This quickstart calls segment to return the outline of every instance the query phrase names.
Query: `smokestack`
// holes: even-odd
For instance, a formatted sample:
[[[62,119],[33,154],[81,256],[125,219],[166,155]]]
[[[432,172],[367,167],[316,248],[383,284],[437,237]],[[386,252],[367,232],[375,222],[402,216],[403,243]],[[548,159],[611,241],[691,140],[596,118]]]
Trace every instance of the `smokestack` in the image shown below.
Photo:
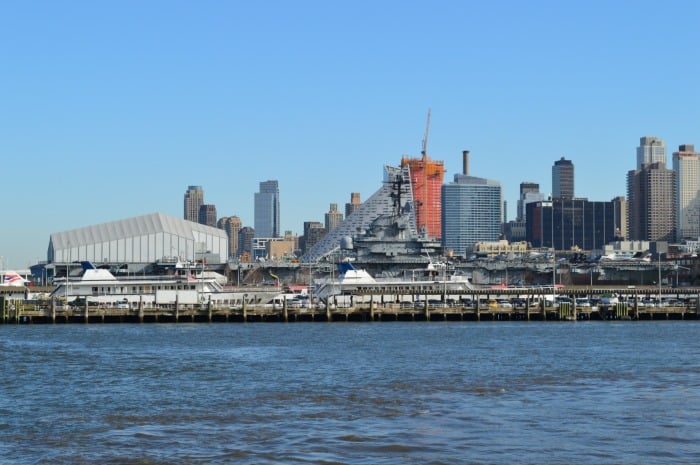
[[[464,149],[463,154],[463,174],[465,175],[469,175],[469,151]]]

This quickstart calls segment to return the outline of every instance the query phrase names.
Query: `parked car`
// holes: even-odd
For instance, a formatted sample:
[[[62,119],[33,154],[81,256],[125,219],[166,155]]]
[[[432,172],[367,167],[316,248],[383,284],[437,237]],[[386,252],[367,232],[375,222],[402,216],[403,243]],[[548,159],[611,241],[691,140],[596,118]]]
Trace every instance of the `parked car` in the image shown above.
[[[619,303],[619,301],[618,297],[614,296],[602,296],[600,299],[600,304],[603,305],[614,305],[618,303]]]

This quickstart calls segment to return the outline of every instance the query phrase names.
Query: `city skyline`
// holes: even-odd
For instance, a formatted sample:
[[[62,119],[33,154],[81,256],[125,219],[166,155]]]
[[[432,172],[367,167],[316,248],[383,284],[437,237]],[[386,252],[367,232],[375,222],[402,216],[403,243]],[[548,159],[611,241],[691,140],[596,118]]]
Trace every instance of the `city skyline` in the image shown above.
[[[0,7],[7,24],[0,30],[8,72],[0,76],[4,111],[0,113],[0,144],[6,200],[0,237],[0,267],[18,269],[45,258],[50,233],[157,212],[181,217],[183,187],[200,184],[220,216],[239,216],[244,225],[254,225],[252,196],[261,180],[278,179],[282,194],[280,228],[300,234],[304,221],[322,221],[330,203],[346,204],[352,191],[367,199],[381,181],[381,166],[421,156],[426,111],[432,109],[427,155],[444,163],[446,180],[461,172],[462,150],[470,150],[471,174],[500,182],[511,220],[515,215],[521,181],[538,183],[543,194],[551,193],[551,164],[562,156],[576,164],[576,196],[605,201],[626,193],[626,173],[637,165],[635,152],[640,136],[656,135],[670,148],[700,143],[700,130],[684,109],[698,107],[693,28],[676,27],[679,18],[696,17],[700,7],[693,2],[637,3],[634,8],[600,2],[573,5],[550,2],[495,4],[436,3],[429,8],[410,2],[357,3],[343,5],[316,3],[256,5],[235,4],[173,4],[156,0],[145,4],[128,1],[115,5],[78,2],[34,5],[10,1]],[[650,10],[655,12],[655,34],[641,32]],[[421,31],[408,33],[408,25],[419,25]],[[638,72],[641,63],[656,63]]]

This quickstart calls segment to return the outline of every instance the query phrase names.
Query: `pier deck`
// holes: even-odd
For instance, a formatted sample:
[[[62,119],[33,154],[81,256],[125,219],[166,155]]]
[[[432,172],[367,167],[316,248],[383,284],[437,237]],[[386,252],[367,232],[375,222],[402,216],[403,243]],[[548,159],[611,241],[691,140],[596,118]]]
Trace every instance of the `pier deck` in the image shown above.
[[[700,320],[700,288],[650,288],[605,288],[575,287],[556,289],[555,295],[569,297],[571,302],[554,304],[544,299],[544,295],[552,295],[552,289],[480,289],[449,293],[450,299],[434,290],[394,289],[359,291],[353,294],[354,303],[346,306],[330,304],[322,304],[313,308],[290,308],[286,305],[247,305],[229,308],[217,308],[210,305],[183,306],[173,305],[154,308],[99,308],[85,305],[79,308],[62,307],[55,301],[32,305],[24,304],[19,301],[4,301],[0,306],[0,324],[85,323],[212,322],[297,322],[374,321],[564,321],[589,320]],[[604,305],[576,306],[576,298],[582,296],[593,297],[603,295],[615,295],[621,297],[621,302]],[[513,305],[495,299],[504,297],[519,298],[521,303]],[[673,305],[662,305],[661,297],[670,299]],[[659,298],[656,304],[649,304],[648,297]]]

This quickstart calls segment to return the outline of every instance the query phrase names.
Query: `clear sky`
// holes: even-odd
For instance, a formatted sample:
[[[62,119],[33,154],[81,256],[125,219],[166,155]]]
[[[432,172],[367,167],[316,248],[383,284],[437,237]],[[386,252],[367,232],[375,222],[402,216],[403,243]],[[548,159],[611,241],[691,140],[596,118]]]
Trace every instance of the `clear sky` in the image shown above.
[[[551,192],[551,164],[563,156],[574,162],[576,195],[604,201],[625,193],[625,173],[636,166],[635,150],[641,136],[656,135],[666,140],[669,158],[680,143],[699,143],[699,1],[359,1],[345,2],[323,1],[19,1],[0,1],[0,149],[4,195],[0,231],[0,266],[19,269],[46,257],[50,233],[156,212],[183,217],[183,195],[188,185],[203,185],[206,203],[215,203],[219,216],[239,215],[246,226],[253,224],[253,197],[261,180],[278,179],[281,193],[281,228],[301,234],[304,220],[322,221],[331,201],[342,207],[356,190],[366,199],[381,186],[383,164],[397,165],[403,155],[419,156],[429,107],[432,111],[428,154],[445,162],[448,183],[461,168],[461,151],[471,150],[470,174],[501,181],[510,219],[514,218],[519,184],[523,181],[539,182],[543,193]]]

